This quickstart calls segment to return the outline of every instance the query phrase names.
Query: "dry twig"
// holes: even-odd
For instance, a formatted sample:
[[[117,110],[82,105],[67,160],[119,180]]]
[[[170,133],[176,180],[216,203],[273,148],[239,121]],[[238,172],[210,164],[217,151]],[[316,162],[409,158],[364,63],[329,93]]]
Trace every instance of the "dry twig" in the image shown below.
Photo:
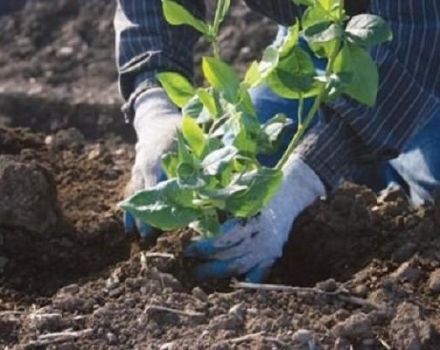
[[[384,340],[380,338],[378,340],[385,349],[390,350],[392,349],[390,345]]]
[[[175,260],[176,258],[174,254],[157,252],[149,252],[142,254],[147,258],[162,258],[166,259]]]
[[[160,312],[171,313],[179,316],[188,317],[204,317],[205,315],[206,314],[194,311],[185,311],[166,307],[157,305],[148,305],[143,312],[147,314],[153,312]]]
[[[325,291],[315,287],[298,287],[283,285],[264,284],[260,284],[244,282],[233,281],[231,285],[232,288],[239,289],[256,290],[271,291],[286,292],[300,296],[302,295],[313,294],[337,299],[343,302],[352,304],[360,306],[365,306],[377,309],[383,308],[383,306],[372,302],[362,298],[357,297],[350,295],[347,291],[339,290],[332,292]]]
[[[30,347],[34,347],[43,346],[51,344],[61,343],[73,340],[84,337],[88,337],[93,333],[93,329],[86,329],[79,331],[68,331],[60,332],[45,334],[40,335],[36,341],[32,341],[25,345],[25,348]]]
[[[239,344],[248,341],[256,340],[260,339],[267,342],[271,342],[277,344],[278,346],[285,347],[289,346],[285,343],[273,337],[269,337],[264,335],[266,333],[262,332],[258,332],[256,333],[249,334],[242,336],[238,337],[229,339],[226,339],[216,343],[216,346],[228,344]]]

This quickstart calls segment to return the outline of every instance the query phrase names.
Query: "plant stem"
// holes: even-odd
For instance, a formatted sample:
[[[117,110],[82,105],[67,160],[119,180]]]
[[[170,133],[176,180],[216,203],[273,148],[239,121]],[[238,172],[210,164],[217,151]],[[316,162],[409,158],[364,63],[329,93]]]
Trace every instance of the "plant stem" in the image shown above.
[[[215,58],[217,59],[221,59],[220,49],[218,40],[216,38],[212,43],[213,49],[213,53]]]
[[[302,125],[303,123],[304,105],[304,98],[302,94],[301,95],[299,100],[298,109],[298,126]]]
[[[212,33],[214,38],[215,38],[212,44],[213,46],[213,51],[214,55],[217,59],[221,58],[219,42],[218,41],[218,37],[222,18],[221,18],[224,7],[226,4],[226,0],[218,0],[216,10],[215,16],[212,27]]]
[[[287,161],[302,139],[305,133],[313,121],[317,113],[322,102],[326,92],[325,88],[322,88],[312,107],[308,113],[304,121],[300,124],[298,124],[298,128],[287,149],[283,155],[281,159],[276,166],[276,169],[281,170]]]
[[[303,100],[302,95],[299,102],[298,126],[297,130],[284,154],[278,163],[275,168],[281,170],[286,163],[289,158],[301,141],[305,133],[309,128],[316,116],[322,103],[324,102],[327,95],[327,86],[323,85],[320,90],[318,95],[315,99],[314,103],[303,122],[302,120]],[[336,45],[328,61],[325,74],[326,78],[330,78],[332,73],[333,65],[339,51],[340,45]]]
[[[215,37],[217,37],[219,33],[219,29],[221,22],[220,24],[221,19],[221,15],[226,2],[224,1],[226,0],[218,0],[216,10],[215,16],[213,24],[213,33]]]

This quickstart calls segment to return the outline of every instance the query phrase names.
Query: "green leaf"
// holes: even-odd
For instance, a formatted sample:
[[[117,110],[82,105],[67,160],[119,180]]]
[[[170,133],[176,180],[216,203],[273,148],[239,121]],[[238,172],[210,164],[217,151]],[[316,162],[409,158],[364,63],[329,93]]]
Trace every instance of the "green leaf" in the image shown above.
[[[315,4],[315,0],[293,0],[293,2],[297,5],[310,6],[314,6]]]
[[[351,81],[343,92],[352,98],[368,106],[375,106],[378,91],[379,79],[378,70],[376,64],[365,49],[349,43],[344,46],[336,58],[334,64],[334,72],[338,74],[351,74]]]
[[[162,4],[164,15],[166,19],[170,24],[175,25],[188,25],[194,28],[206,36],[210,36],[210,27],[203,21],[199,19],[194,16],[184,7],[176,2],[172,0],[162,0]]]
[[[304,32],[304,37],[308,43],[315,51],[324,45],[333,42],[339,42],[343,35],[343,30],[341,26],[335,23],[327,22],[321,22],[307,28]]]
[[[306,51],[299,47],[295,47],[290,54],[281,60],[277,67],[267,79],[267,83],[275,93],[285,98],[297,99],[301,97],[309,97],[316,96],[319,91],[313,87],[315,72],[315,67],[310,56]]]
[[[212,152],[206,156],[201,165],[206,175],[212,175],[210,176],[218,175],[228,164],[236,156],[238,152],[236,148],[232,146],[227,146]]]
[[[211,210],[198,220],[191,223],[189,227],[206,238],[216,237],[220,232],[220,225],[218,216],[216,210]]]
[[[179,158],[177,154],[178,153],[166,153],[162,158],[162,166],[165,173],[168,178],[175,178],[177,175],[177,167],[179,162]]]
[[[144,222],[152,226],[162,230],[172,230],[184,227],[196,220],[204,214],[196,207],[191,207],[194,192],[188,189],[181,188],[178,184],[176,179],[172,179],[158,184],[154,187],[144,191],[139,192],[125,201],[119,204],[122,209],[130,213]]]
[[[307,29],[319,23],[324,22],[330,22],[331,18],[329,14],[320,6],[315,6],[317,7],[308,7],[305,11],[302,20],[302,25],[303,29]]]
[[[198,95],[194,95],[182,108],[182,115],[188,116],[193,118],[196,119],[198,118],[203,109],[203,105]]]
[[[240,86],[239,92],[239,100],[237,104],[238,104],[239,109],[248,115],[255,117],[257,117],[257,113],[250,94],[248,90],[245,86]]]
[[[236,194],[227,199],[225,208],[236,217],[245,218],[253,216],[257,214],[266,206],[276,193],[282,181],[283,176],[281,171],[279,170],[267,168],[263,168],[243,174],[236,183],[238,185],[248,186],[249,189],[245,192]]]
[[[164,73],[159,73],[155,76],[159,81],[166,92],[168,96],[177,106],[181,108],[187,104],[195,94],[195,90],[191,83],[183,76],[177,73],[171,72],[162,72]]]
[[[384,42],[391,41],[393,37],[393,35],[390,27],[385,20],[378,16],[369,14],[362,14],[353,17],[348,23],[346,28],[346,32],[350,41],[358,45],[367,46],[371,46],[378,45]]]
[[[190,153],[187,147],[185,140],[185,138],[180,130],[177,130],[177,146],[178,146],[177,150],[179,161],[179,162],[188,163],[193,163],[193,157]]]
[[[197,94],[200,100],[204,106],[213,118],[217,118],[219,116],[219,112],[217,102],[215,98],[208,90],[204,89],[197,89]]]
[[[218,200],[226,200],[230,197],[236,194],[241,193],[247,190],[249,188],[248,187],[244,185],[231,184],[227,186],[228,187],[212,190],[208,190],[200,191],[200,194],[202,197],[211,198]]]
[[[292,124],[292,120],[286,117],[286,115],[282,114],[277,114],[266,122],[263,126],[262,124],[262,129],[264,133],[267,137],[270,142],[276,142],[278,139],[283,130],[288,126]]]
[[[300,35],[300,26],[299,21],[292,26],[288,28],[288,34],[279,50],[279,55],[281,58],[286,56],[286,55],[290,54],[291,51],[298,43]]]
[[[262,59],[259,64],[259,68],[261,76],[264,79],[276,69],[279,62],[280,57],[279,55],[279,51],[273,47],[269,47],[264,50]]]
[[[180,163],[178,166],[176,171],[177,175],[178,184],[181,188],[194,189],[199,189],[206,185],[206,183],[200,176],[198,169],[194,163]]]
[[[230,0],[222,0],[221,6],[218,10],[218,16],[217,14],[218,21],[218,25],[220,25],[224,20],[230,8],[231,2]]]
[[[243,83],[248,87],[253,87],[258,85],[262,78],[259,67],[259,63],[257,61],[253,61],[249,68],[248,69],[245,75],[244,81]]]
[[[197,123],[193,118],[184,115],[182,125],[182,132],[185,139],[197,157],[201,156],[205,148],[206,144],[206,138],[204,133]]]
[[[213,57],[204,57],[202,61],[202,69],[205,77],[210,84],[217,90],[223,93],[226,100],[232,103],[236,103],[239,98],[238,94],[240,83],[238,78],[234,71],[230,66],[218,59]]]

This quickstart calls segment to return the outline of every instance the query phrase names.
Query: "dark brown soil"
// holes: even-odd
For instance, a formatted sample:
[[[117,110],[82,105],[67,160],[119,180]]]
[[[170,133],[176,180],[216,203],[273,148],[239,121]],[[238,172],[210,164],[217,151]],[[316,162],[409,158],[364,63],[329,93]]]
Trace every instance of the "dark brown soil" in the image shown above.
[[[269,283],[307,288],[284,291],[255,291],[230,288],[228,280],[202,285],[194,281],[191,271],[194,262],[182,259],[181,250],[191,237],[191,232],[166,233],[155,242],[141,242],[125,235],[116,206],[128,177],[133,157],[131,128],[122,125],[113,66],[111,20],[113,5],[98,1],[29,1],[24,13],[0,19],[0,24],[7,34],[0,38],[0,153],[26,164],[37,163],[54,175],[61,215],[53,232],[43,234],[14,227],[0,227],[0,349],[331,349],[440,349],[440,206],[411,209],[401,194],[391,193],[379,199],[370,190],[347,184],[330,198],[315,204],[297,222],[291,241],[286,245],[284,257],[274,268]],[[242,67],[272,35],[274,26],[239,6],[225,32],[224,43],[228,57]],[[57,58],[56,52],[67,46],[76,48],[68,60]]]

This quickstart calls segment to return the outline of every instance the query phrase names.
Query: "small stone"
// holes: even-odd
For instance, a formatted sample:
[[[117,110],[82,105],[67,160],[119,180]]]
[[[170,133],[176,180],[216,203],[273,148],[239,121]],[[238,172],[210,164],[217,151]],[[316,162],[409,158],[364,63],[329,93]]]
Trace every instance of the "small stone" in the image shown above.
[[[400,186],[394,185],[387,188],[381,192],[379,197],[378,200],[380,202],[395,202],[399,200],[407,201],[407,196],[403,189]]]
[[[103,148],[102,145],[98,144],[92,148],[88,155],[88,159],[91,160],[97,159],[101,156],[103,152]]]
[[[429,281],[429,289],[434,293],[440,293],[440,269],[438,269],[431,273],[431,275]]]
[[[62,316],[62,315],[58,313],[54,313],[40,314],[36,313],[31,315],[30,318],[33,325],[36,328],[41,332],[47,331],[51,331],[53,332],[58,330],[62,328],[63,327]]]
[[[75,50],[71,47],[67,47],[61,47],[58,51],[56,55],[59,58],[65,59],[70,57],[73,55],[74,51]]]
[[[334,317],[337,321],[343,321],[348,318],[351,314],[350,312],[344,309],[340,309],[335,312]]]
[[[80,290],[79,286],[76,284],[70,284],[70,285],[63,287],[60,291],[60,293],[64,294],[68,294],[73,295],[77,294]]]
[[[230,308],[230,309],[228,312],[228,314],[239,317],[240,318],[244,318],[246,311],[245,305],[243,303],[239,303]]]
[[[110,345],[114,345],[118,343],[118,338],[114,333],[110,332],[109,331],[106,335],[107,340]]]
[[[338,337],[336,340],[333,347],[333,350],[349,350],[353,349],[353,347],[352,345],[347,339]]]
[[[292,340],[296,347],[306,347],[308,348],[313,347],[308,345],[312,345],[315,344],[314,335],[310,330],[302,329],[297,330],[292,336]]]
[[[59,131],[54,135],[52,135],[52,138],[46,138],[45,143],[52,149],[57,150],[61,150],[69,148],[78,148],[82,147],[85,143],[85,139],[82,133],[78,129],[74,128],[69,128],[67,129],[63,129]]]
[[[208,301],[208,295],[199,287],[194,287],[192,291],[192,295],[201,301],[206,302]]]
[[[170,343],[166,343],[162,345],[161,345],[159,349],[162,350],[172,350],[177,349],[175,342],[168,342]]]
[[[369,291],[366,285],[362,284],[361,285],[357,285],[353,290],[353,294],[359,297],[364,298],[368,295],[368,291]]]
[[[423,273],[419,268],[413,267],[412,266],[412,262],[408,261],[400,265],[398,269],[389,276],[393,279],[398,280],[406,282],[414,283],[416,282],[422,277]]]
[[[243,319],[240,318],[235,315],[231,315],[227,314],[229,315],[222,315],[218,316],[211,320],[208,327],[209,329],[218,331],[219,330],[233,330],[239,328],[243,326]]]
[[[328,279],[328,280],[316,283],[316,287],[319,289],[326,292],[332,292],[336,291],[337,288],[337,284],[335,280],[333,279]]]
[[[332,332],[338,337],[346,338],[352,340],[360,339],[364,339],[372,335],[372,326],[370,321],[367,315],[362,313],[358,313],[353,315],[344,321],[340,322],[333,327]]]
[[[395,316],[390,325],[390,333],[392,337],[392,341],[394,348],[399,349],[419,350],[420,349],[435,349],[440,342],[440,335],[431,324],[423,319],[419,307],[411,303],[403,302],[398,308]]]
[[[367,347],[370,347],[374,346],[375,342],[375,340],[373,339],[364,339],[362,342],[363,345]]]
[[[39,165],[32,163],[21,163],[8,156],[0,155],[0,226],[5,226],[22,228],[43,235],[49,235],[54,231],[58,221],[59,211],[57,200],[57,194],[55,182],[51,173],[46,169]]]

